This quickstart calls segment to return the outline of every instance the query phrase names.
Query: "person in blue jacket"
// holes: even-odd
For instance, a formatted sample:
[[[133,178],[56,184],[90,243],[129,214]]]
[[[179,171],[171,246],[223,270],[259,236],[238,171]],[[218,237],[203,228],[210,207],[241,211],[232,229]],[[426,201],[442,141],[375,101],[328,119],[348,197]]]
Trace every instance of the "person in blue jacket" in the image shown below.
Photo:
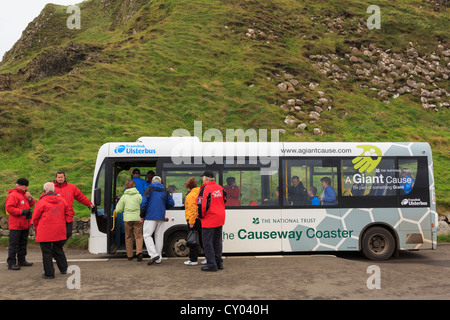
[[[404,190],[402,191],[406,194],[409,194],[412,190],[414,182],[410,169],[402,169],[401,171],[402,179],[400,185],[400,190]]]
[[[316,194],[317,192],[317,188],[314,186],[312,186],[308,188],[308,194],[309,198],[308,200],[308,204],[314,206],[320,206],[320,201]]]
[[[158,176],[154,176],[151,183],[145,191],[141,204],[141,223],[143,220],[143,233],[144,241],[151,260],[146,264],[150,265],[156,262],[157,264],[161,263],[163,240],[163,224],[165,221],[165,211],[175,205],[174,200],[161,182],[161,178]],[[154,233],[154,241],[152,237]]]
[[[322,185],[323,191],[321,196],[322,204],[325,206],[330,206],[337,205],[337,201],[336,194],[334,189],[331,185],[331,179],[328,177],[324,177],[320,180]]]
[[[134,181],[135,185],[135,187],[139,192],[141,195],[142,197],[147,187],[147,181],[143,179],[139,176],[141,176],[140,170],[136,168],[136,169],[133,170],[132,175],[132,179],[130,180]]]

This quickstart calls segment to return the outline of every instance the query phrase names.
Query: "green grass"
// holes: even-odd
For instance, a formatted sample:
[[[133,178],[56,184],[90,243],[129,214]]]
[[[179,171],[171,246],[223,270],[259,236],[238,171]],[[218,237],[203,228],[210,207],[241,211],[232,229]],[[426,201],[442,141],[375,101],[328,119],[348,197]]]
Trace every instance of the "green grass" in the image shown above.
[[[358,80],[344,81],[336,84],[313,68],[308,55],[349,52],[349,47],[374,42],[380,47],[402,53],[412,41],[420,51],[427,52],[437,46],[438,42],[448,43],[448,8],[438,13],[422,1],[372,1],[381,7],[382,29],[343,36],[328,34],[323,23],[343,16],[367,19],[366,1],[295,1],[291,0],[233,1],[209,0],[147,1],[132,19],[122,22],[117,20],[123,13],[117,0],[110,9],[102,9],[100,0],[91,0],[81,3],[82,30],[69,30],[65,27],[65,7],[48,5],[45,10],[53,13],[47,29],[39,31],[49,39],[48,44],[31,46],[22,60],[9,60],[0,65],[0,73],[9,72],[15,74],[37,55],[53,46],[61,46],[71,41],[101,45],[98,61],[78,64],[78,70],[65,75],[47,78],[35,83],[26,83],[12,91],[0,92],[0,188],[5,191],[0,195],[0,204],[4,203],[7,188],[12,188],[18,176],[29,177],[32,195],[40,195],[43,183],[52,180],[56,171],[66,170],[69,182],[75,183],[89,197],[97,150],[104,143],[112,141],[134,141],[141,136],[169,136],[176,128],[187,128],[192,134],[194,121],[203,121],[203,129],[216,128],[225,132],[225,128],[260,129],[282,128],[287,131],[279,137],[284,141],[428,141],[433,148],[437,200],[440,211],[450,210],[449,169],[449,109],[442,109],[437,113],[424,110],[418,98],[407,94],[386,104],[374,98],[373,91],[360,89]],[[332,112],[324,113],[319,123],[326,135],[316,136],[310,134],[313,126],[308,126],[307,133],[300,138],[294,135],[295,129],[284,125],[283,121],[287,114],[278,107],[292,95],[276,90],[276,75],[291,71],[304,87],[311,82],[319,82],[321,90],[334,100]],[[267,44],[267,39],[248,39],[245,35],[249,27],[278,37]],[[77,216],[89,216],[89,209],[76,203],[75,208]],[[316,94],[306,89],[297,94],[303,99],[316,99]],[[346,19],[344,24],[350,28],[355,22]]]

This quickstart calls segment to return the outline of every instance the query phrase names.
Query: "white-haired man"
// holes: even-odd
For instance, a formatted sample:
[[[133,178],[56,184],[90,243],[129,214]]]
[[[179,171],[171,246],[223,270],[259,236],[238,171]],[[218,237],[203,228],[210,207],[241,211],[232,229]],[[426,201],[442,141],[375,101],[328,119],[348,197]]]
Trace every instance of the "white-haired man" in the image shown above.
[[[55,271],[53,265],[52,258],[54,258],[61,273],[65,274],[67,272],[68,264],[63,250],[63,246],[67,237],[66,228],[66,221],[69,217],[70,213],[69,206],[62,196],[55,193],[55,187],[53,183],[49,182],[44,184],[43,190],[44,192],[37,203],[32,216],[32,220],[36,230],[35,237],[41,248],[43,259],[44,274],[42,274],[42,278],[49,279],[53,279]]]

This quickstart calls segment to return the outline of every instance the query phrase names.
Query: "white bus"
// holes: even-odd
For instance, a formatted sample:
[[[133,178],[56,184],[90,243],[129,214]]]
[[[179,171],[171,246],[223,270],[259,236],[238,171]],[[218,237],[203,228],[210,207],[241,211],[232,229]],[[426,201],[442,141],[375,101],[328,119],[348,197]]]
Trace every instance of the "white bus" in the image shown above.
[[[200,187],[202,171],[213,170],[217,182],[227,189],[226,221],[223,230],[223,253],[354,251],[361,251],[368,259],[384,261],[400,250],[437,249],[437,217],[435,201],[432,153],[428,143],[307,143],[300,142],[256,143],[229,143],[201,142],[195,137],[142,137],[132,143],[106,143],[99,150],[93,179],[92,198],[97,206],[91,214],[90,253],[110,253],[124,249],[123,220],[113,210],[133,169],[139,169],[143,176],[150,170],[162,177],[164,186],[170,187],[176,206],[166,211],[164,254],[168,256],[187,256],[188,252],[185,242],[187,230],[183,204],[186,191],[184,184],[190,177],[196,177]]]

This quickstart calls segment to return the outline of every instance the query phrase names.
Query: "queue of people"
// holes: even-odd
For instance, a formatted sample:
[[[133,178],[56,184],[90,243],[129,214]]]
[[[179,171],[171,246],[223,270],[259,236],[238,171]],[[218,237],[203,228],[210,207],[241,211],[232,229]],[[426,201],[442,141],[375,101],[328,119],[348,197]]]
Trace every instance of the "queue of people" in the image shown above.
[[[51,260],[54,258],[61,273],[65,274],[67,270],[67,263],[64,252],[63,247],[67,239],[71,237],[74,212],[72,207],[75,200],[91,208],[95,206],[84,195],[79,188],[72,184],[67,182],[65,172],[58,171],[53,182],[44,183],[43,192],[37,202],[28,190],[29,182],[26,178],[19,178],[14,189],[8,190],[9,194],[6,199],[5,206],[6,211],[9,216],[9,240],[7,264],[9,270],[19,270],[23,267],[30,267],[34,263],[26,261],[27,249],[27,242],[30,226],[34,224],[36,242],[40,244],[43,260],[44,273],[42,277],[46,279],[53,279],[55,271]],[[34,212],[30,211],[34,205]]]
[[[94,208],[94,204],[74,185],[67,182],[65,172],[58,171],[53,182],[44,183],[42,194],[37,202],[28,190],[29,182],[26,178],[17,179],[15,188],[10,190],[6,202],[6,210],[9,215],[10,236],[7,263],[9,270],[19,270],[23,267],[29,267],[34,264],[26,260],[29,229],[33,223],[36,231],[35,238],[41,249],[44,273],[41,278],[50,279],[55,278],[54,258],[60,272],[66,275],[68,266],[63,247],[67,239],[71,238],[74,213],[72,205],[75,200],[90,208]],[[161,263],[163,242],[163,225],[166,209],[174,207],[174,201],[169,192],[163,185],[160,177],[153,175],[143,192],[137,188],[143,185],[139,180],[146,181],[137,176],[138,172],[133,172],[135,176],[126,183],[124,192],[116,207],[116,211],[123,212],[125,228],[125,243],[128,260],[133,260],[133,244],[136,243],[136,254],[138,262],[143,260],[143,244],[145,243],[150,259],[147,264]],[[199,188],[194,176],[184,183],[188,191],[185,203],[185,214],[188,230],[195,229],[200,235],[198,244],[190,248],[189,260],[184,264],[190,266],[198,265],[198,248],[202,248],[206,257],[201,270],[210,272],[223,269],[222,250],[222,230],[225,220],[225,204],[227,200],[227,191],[216,182],[212,171],[206,171],[201,175],[202,184]]]
[[[162,260],[163,236],[163,226],[166,210],[176,205],[170,193],[174,191],[164,186],[160,177],[153,175],[142,196],[137,188],[144,180],[135,175],[141,174],[135,169],[133,173],[133,178],[126,183],[125,190],[116,207],[116,212],[123,212],[125,227],[125,243],[128,260],[133,260],[133,239],[136,243],[136,255],[138,261],[142,261],[142,247],[144,242],[150,259],[146,265],[160,264]],[[227,193],[224,188],[215,182],[214,175],[211,171],[206,171],[201,175],[203,185],[198,188],[196,178],[192,177],[185,182],[188,193],[185,199],[185,215],[188,231],[195,230],[199,233],[199,240],[197,244],[189,248],[189,260],[183,263],[188,266],[198,265],[199,246],[203,249],[206,259],[202,263],[206,265],[200,269],[204,271],[216,271],[223,268],[222,251],[222,229],[225,219],[225,205],[227,197]]]

